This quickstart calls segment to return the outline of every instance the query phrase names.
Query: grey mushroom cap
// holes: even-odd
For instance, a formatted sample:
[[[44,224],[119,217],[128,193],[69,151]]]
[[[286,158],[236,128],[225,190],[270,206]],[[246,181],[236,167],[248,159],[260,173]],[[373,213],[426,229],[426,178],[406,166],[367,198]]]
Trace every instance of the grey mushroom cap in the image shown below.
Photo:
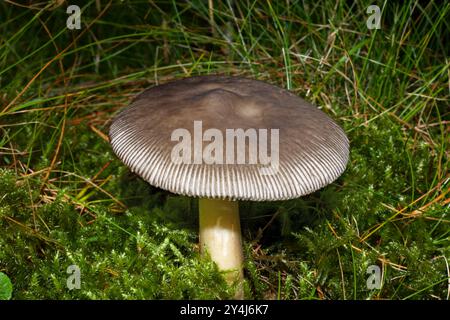
[[[200,76],[175,81],[150,88],[137,96],[130,106],[119,112],[112,122],[109,133],[110,142],[115,153],[130,169],[152,185],[179,194],[198,197],[237,200],[270,201],[292,199],[311,193],[329,184],[339,177],[345,170],[349,155],[349,142],[343,130],[321,110],[288,91],[264,82],[239,77],[223,76]],[[238,164],[222,163],[176,163],[171,159],[172,150],[179,141],[172,141],[171,137],[174,130],[181,128],[187,129],[194,138],[194,121],[202,121],[203,132],[210,128],[215,128],[225,133],[227,129],[244,129],[267,130],[269,151],[270,156],[270,130],[279,129],[278,169],[270,174],[263,174],[261,169],[268,166],[261,163],[244,163]],[[246,154],[248,159],[250,150],[246,143]],[[202,145],[206,146],[209,142],[202,141]]]

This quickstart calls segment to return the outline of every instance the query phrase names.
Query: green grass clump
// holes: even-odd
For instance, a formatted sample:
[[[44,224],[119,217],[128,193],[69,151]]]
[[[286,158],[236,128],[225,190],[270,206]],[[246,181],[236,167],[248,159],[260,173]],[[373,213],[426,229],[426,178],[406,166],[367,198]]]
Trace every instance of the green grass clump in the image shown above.
[[[293,1],[253,2],[157,1],[127,1],[102,3],[90,0],[82,8],[82,29],[66,29],[66,6],[43,2],[26,7],[0,2],[0,239],[0,271],[13,281],[12,299],[226,299],[233,296],[216,267],[207,257],[201,257],[197,246],[197,200],[174,195],[152,187],[133,174],[114,156],[106,136],[113,115],[145,88],[182,77],[210,74],[233,74],[267,81],[290,90],[322,108],[345,129],[352,145],[348,169],[336,182],[313,194],[287,202],[241,203],[245,259],[246,297],[256,299],[448,299],[450,290],[449,145],[449,22],[450,4],[437,2],[378,3],[382,14],[381,29],[368,30],[366,24],[369,1],[345,2],[326,1],[312,4]],[[377,265],[383,272],[381,289],[367,289],[368,266]],[[67,289],[68,266],[77,265],[81,272],[81,289]]]

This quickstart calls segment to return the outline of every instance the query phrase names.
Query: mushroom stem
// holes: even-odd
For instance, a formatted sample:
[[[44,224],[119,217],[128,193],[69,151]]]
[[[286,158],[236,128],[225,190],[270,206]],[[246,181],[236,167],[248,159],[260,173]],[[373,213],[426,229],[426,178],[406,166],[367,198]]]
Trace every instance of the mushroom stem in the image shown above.
[[[235,294],[235,299],[243,299],[243,289],[242,285],[243,277],[243,272],[242,267],[243,263],[243,259],[239,210],[237,201],[233,201],[201,198],[199,202],[200,246],[203,253],[207,252],[211,258],[218,266],[219,270],[226,272],[225,279],[230,285],[237,284],[237,288]]]

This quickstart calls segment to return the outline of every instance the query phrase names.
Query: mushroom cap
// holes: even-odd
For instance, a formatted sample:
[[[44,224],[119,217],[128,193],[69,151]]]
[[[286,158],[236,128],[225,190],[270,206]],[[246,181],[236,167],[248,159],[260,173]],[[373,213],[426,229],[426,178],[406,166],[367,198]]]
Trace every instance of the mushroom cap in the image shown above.
[[[229,76],[198,76],[155,86],[138,95],[130,106],[118,113],[111,125],[109,133],[111,145],[115,153],[130,169],[152,185],[179,194],[199,197],[235,200],[270,201],[296,198],[313,192],[329,184],[339,177],[345,169],[349,154],[349,142],[343,130],[321,110],[286,90],[261,81]],[[245,139],[245,163],[226,161],[211,163],[176,163],[171,156],[174,148],[181,140],[171,141],[174,130],[184,128],[191,134],[192,160],[196,151],[194,121],[201,121],[202,133],[213,127],[223,133],[223,155],[226,155],[226,129],[253,129],[259,134],[263,128],[267,133],[267,149],[273,164],[278,158],[278,169],[264,174],[262,168],[267,168],[269,164],[261,162],[250,163],[250,142]],[[270,134],[278,129],[279,149],[272,148],[271,142],[276,143],[276,137]],[[212,141],[200,141],[203,151]]]

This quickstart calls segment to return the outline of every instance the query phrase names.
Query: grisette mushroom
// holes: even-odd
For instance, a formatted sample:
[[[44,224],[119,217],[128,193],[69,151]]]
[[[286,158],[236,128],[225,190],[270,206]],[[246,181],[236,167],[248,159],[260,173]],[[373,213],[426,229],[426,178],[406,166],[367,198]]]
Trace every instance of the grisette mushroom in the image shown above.
[[[152,185],[175,193],[199,198],[199,235],[202,253],[206,251],[224,272],[227,282],[237,284],[235,298],[242,298],[243,260],[238,200],[269,201],[292,199],[311,193],[329,184],[339,177],[345,169],[349,154],[349,142],[343,130],[321,110],[288,91],[264,82],[245,78],[228,76],[198,76],[175,81],[147,89],[136,97],[130,106],[121,111],[112,122],[109,133],[111,145],[115,153],[130,169]]]

